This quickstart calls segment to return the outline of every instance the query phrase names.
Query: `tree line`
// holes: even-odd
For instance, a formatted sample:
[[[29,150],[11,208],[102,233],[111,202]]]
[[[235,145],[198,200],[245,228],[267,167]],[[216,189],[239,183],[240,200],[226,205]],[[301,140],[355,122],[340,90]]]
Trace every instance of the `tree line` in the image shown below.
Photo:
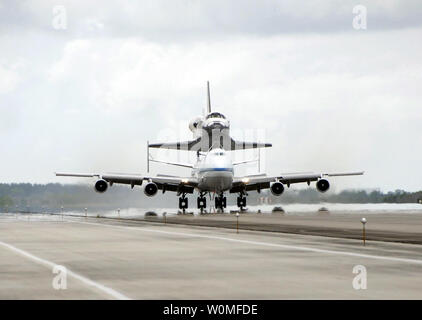
[[[2,183],[0,187],[0,208],[19,208],[23,210],[27,208],[59,208],[64,205],[67,209],[85,207],[95,208],[138,207],[144,208],[163,207],[175,207],[177,203],[177,197],[175,193],[167,192],[150,198],[145,196],[142,188],[136,187],[133,191],[129,186],[115,185],[103,194],[96,193],[91,185],[73,184],[60,184],[56,183],[42,184],[18,183],[6,184]],[[279,197],[272,196],[271,192],[264,190],[260,193],[249,191],[248,204],[257,204],[262,197],[271,199],[271,203],[317,203],[321,202],[342,203],[415,203],[422,199],[422,191],[414,192],[407,192],[403,190],[397,190],[384,193],[379,190],[344,190],[340,192],[319,193],[315,188],[299,189],[287,188],[285,192]],[[196,195],[189,195],[190,207],[196,206]],[[229,194],[228,203],[236,203],[236,194]]]

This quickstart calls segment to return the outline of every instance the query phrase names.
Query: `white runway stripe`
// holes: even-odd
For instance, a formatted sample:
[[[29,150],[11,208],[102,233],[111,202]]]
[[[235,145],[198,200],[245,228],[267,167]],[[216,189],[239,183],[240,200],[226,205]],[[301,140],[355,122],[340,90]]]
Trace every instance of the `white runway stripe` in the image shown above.
[[[117,291],[78,274],[70,270],[66,266],[67,274],[70,276],[82,282],[87,285],[95,288],[118,300],[130,300],[130,298]],[[40,264],[48,267],[52,269],[58,264],[54,263],[36,256],[23,250],[1,241],[0,240],[0,245],[12,251],[32,260]]]
[[[278,244],[256,241],[229,238],[225,237],[206,235],[191,233],[174,232],[170,231],[157,230],[124,226],[113,225],[101,223],[95,223],[76,221],[72,221],[75,223],[86,224],[91,225],[108,227],[113,228],[128,229],[136,231],[158,233],[172,235],[193,237],[210,239],[234,242],[246,244],[280,248],[287,249],[291,249],[310,252],[339,255],[349,256],[363,258],[382,260],[389,261],[410,263],[415,264],[422,264],[422,260],[403,258],[383,256],[365,254],[343,251],[330,250],[299,246],[282,244]]]

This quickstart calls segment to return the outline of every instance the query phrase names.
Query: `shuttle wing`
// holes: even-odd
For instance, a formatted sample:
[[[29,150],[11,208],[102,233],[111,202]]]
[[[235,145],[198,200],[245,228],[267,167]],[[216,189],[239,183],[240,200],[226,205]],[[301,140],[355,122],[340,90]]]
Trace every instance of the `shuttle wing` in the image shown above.
[[[242,141],[237,141],[233,139],[231,139],[231,150],[236,150],[251,149],[268,147],[272,147],[272,144],[270,143],[250,142]]]
[[[159,190],[166,191],[172,191],[180,193],[184,192],[187,193],[193,193],[194,189],[198,184],[197,179],[190,177],[180,177],[158,176],[153,177],[151,176],[146,176],[135,174],[111,174],[107,173],[103,174],[92,173],[69,173],[57,172],[55,176],[80,177],[94,177],[105,180],[111,185],[115,183],[120,184],[126,184],[131,185],[132,189],[136,185],[142,185],[143,181],[154,182],[157,186]]]
[[[192,151],[201,151],[205,152],[209,150],[213,145],[213,139],[207,139],[203,140],[200,138],[196,138],[198,139],[193,140],[177,142],[163,143],[155,143],[147,145],[151,148],[159,148],[179,150]],[[257,148],[272,147],[272,143],[250,142],[242,141],[238,141],[231,139],[227,144],[223,143],[220,147],[228,151],[234,150],[255,149]]]
[[[242,191],[247,191],[267,189],[269,188],[272,182],[278,181],[289,186],[296,183],[309,183],[313,181],[317,181],[322,178],[326,177],[347,176],[363,175],[365,172],[346,172],[342,173],[305,173],[285,174],[278,176],[263,176],[237,177],[234,179],[232,188],[229,193],[233,193]]]
[[[202,139],[198,138],[194,140],[193,140],[165,143],[155,143],[147,145],[151,148],[156,148],[171,149],[178,150],[197,151],[201,151],[201,146],[200,142],[201,140]]]

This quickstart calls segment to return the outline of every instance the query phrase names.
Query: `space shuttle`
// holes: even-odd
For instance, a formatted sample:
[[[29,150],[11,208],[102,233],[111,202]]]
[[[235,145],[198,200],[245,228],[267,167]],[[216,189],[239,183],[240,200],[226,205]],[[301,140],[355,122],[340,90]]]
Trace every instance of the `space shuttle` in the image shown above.
[[[207,105],[206,110],[204,107],[204,115],[190,120],[189,127],[193,135],[193,140],[164,143],[156,143],[148,144],[148,148],[157,148],[181,150],[201,152],[207,152],[216,148],[222,149],[229,151],[251,149],[271,147],[273,144],[258,142],[240,141],[234,140],[230,135],[230,122],[222,113],[211,110],[210,86],[207,80]]]

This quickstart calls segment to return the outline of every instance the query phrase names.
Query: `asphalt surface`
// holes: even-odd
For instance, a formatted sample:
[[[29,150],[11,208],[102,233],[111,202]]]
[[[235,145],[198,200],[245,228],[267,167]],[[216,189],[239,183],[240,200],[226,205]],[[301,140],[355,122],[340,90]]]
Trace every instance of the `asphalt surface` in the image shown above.
[[[361,240],[277,232],[242,230],[237,234],[235,229],[142,221],[69,217],[39,215],[25,216],[1,215],[0,220],[0,299],[422,299],[422,249],[421,245],[369,240],[364,248]],[[57,264],[66,268],[66,289],[58,290],[53,287],[54,278],[64,273],[52,273]],[[352,273],[355,266],[363,266],[366,271],[367,287],[356,291],[356,276],[364,273]],[[175,217],[180,220],[200,218],[222,220],[236,218],[230,215],[222,217]],[[271,219],[284,217],[263,217],[243,215],[239,218],[244,225],[247,219]],[[375,229],[375,221],[370,217],[368,227]],[[405,218],[398,230],[406,229]],[[414,221],[409,221],[412,226],[417,230]]]
[[[311,214],[294,214],[288,215],[279,213],[269,214],[262,214],[248,213],[240,214],[238,227],[245,230],[263,231],[322,236],[352,239],[362,239],[363,235],[363,227],[360,221],[364,216],[368,221],[365,227],[366,240],[397,242],[418,244],[422,244],[422,214],[396,213],[370,214],[363,212],[356,214],[331,214],[328,212],[318,212]],[[203,216],[185,215],[168,215],[166,218],[166,223],[226,228],[237,229],[237,222],[234,214],[208,214]],[[146,217],[148,221],[164,222],[163,217]]]

